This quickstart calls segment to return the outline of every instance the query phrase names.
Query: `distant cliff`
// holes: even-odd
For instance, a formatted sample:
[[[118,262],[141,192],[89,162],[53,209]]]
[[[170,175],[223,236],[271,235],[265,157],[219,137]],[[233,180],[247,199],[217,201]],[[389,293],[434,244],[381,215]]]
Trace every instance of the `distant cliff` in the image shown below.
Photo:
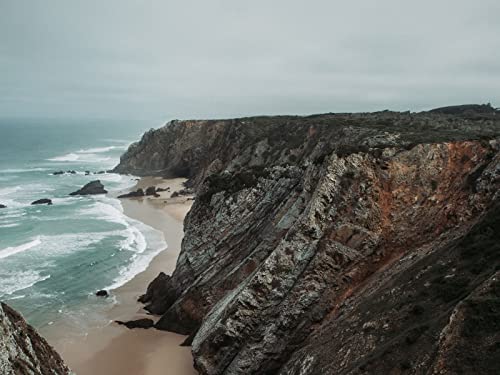
[[[18,313],[8,306],[2,303],[0,306],[0,374],[5,375],[61,375],[71,373],[65,365],[60,357],[50,345],[29,325],[25,321]]]
[[[418,113],[381,112],[353,114],[329,114],[305,117],[287,116],[204,121],[172,121],[162,128],[148,132],[124,154],[115,171],[139,175],[186,176],[197,193],[196,200],[185,221],[185,236],[175,272],[171,277],[160,276],[151,285],[144,299],[149,310],[162,316],[155,327],[189,335],[196,367],[201,374],[394,374],[495,373],[500,362],[500,192],[500,114],[490,106],[463,106]]]

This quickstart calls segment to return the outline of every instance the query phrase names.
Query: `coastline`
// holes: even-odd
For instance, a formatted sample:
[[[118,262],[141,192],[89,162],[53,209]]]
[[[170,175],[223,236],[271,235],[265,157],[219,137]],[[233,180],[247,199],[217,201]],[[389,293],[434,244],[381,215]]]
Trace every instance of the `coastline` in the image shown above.
[[[117,320],[132,320],[146,317],[156,319],[142,310],[143,305],[137,302],[137,298],[146,291],[148,284],[162,271],[168,274],[173,272],[180,249],[183,235],[183,220],[193,202],[186,197],[170,198],[171,193],[183,188],[184,179],[173,179],[165,180],[160,178],[146,177],[140,179],[131,190],[153,186],[170,189],[160,193],[160,197],[129,198],[121,200],[124,214],[134,219],[142,222],[162,232],[168,247],[155,256],[146,269],[121,286],[109,292],[116,302],[104,313],[109,322],[107,325],[90,329],[87,335],[77,340],[64,340],[65,335],[58,330],[65,327],[53,327],[46,335],[48,340],[62,356],[70,368],[78,375],[103,374],[115,375],[127,373],[150,375],[164,374],[181,375],[194,375],[198,373],[193,369],[190,347],[180,347],[186,336],[153,329],[129,329],[113,322]]]

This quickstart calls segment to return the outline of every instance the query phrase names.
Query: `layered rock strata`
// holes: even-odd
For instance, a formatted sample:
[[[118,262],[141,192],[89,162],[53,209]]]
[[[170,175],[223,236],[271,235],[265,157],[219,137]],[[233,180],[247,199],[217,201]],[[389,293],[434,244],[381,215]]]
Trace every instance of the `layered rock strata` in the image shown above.
[[[500,114],[489,106],[467,106],[417,113],[330,114],[305,117],[268,117],[205,121],[175,121],[145,134],[140,142],[129,147],[116,172],[172,177],[185,176],[196,193],[196,200],[185,221],[185,237],[174,274],[158,276],[141,299],[152,313],[162,315],[155,327],[190,335],[196,368],[203,374],[273,374],[454,373],[460,369],[479,368],[485,373],[492,373],[500,358],[500,306],[498,288],[500,215],[498,206],[500,178]]]
[[[71,373],[60,357],[55,351],[17,312],[5,304],[1,303],[0,306],[0,373],[4,375],[65,375]]]

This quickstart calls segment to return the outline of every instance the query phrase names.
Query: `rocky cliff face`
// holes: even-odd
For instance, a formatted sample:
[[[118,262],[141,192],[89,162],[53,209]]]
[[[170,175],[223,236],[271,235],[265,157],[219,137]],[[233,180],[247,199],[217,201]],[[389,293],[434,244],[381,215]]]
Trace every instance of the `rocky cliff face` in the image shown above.
[[[8,306],[2,303],[0,306],[0,373],[4,375],[65,375],[71,373],[65,365],[60,357],[48,343],[29,325],[25,321],[20,315]]]
[[[142,175],[187,176],[198,196],[185,221],[185,239],[173,276],[159,275],[142,299],[152,313],[163,315],[155,327],[190,335],[196,368],[203,374],[261,374],[466,373],[469,368],[492,374],[500,362],[500,289],[498,282],[500,263],[500,213],[499,209],[500,159],[500,114],[489,106],[467,106],[422,113],[329,114],[305,117],[265,117],[215,121],[175,121],[148,133],[123,156],[117,171]]]

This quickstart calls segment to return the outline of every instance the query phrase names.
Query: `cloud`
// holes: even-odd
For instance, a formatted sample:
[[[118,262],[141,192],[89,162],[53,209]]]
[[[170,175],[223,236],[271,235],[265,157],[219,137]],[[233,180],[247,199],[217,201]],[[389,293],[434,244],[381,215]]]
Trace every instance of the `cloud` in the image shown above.
[[[399,0],[363,1],[235,1],[224,0],[205,2],[188,0],[180,1],[97,0],[75,1],[54,0],[50,2],[17,0],[0,2],[0,113],[4,116],[66,116],[163,119],[173,118],[220,117],[268,113],[300,113],[376,110],[385,108],[419,110],[441,105],[472,102],[492,102],[500,105],[500,26],[495,17],[500,10],[500,2],[487,0],[474,2],[445,0],[412,2]]]

